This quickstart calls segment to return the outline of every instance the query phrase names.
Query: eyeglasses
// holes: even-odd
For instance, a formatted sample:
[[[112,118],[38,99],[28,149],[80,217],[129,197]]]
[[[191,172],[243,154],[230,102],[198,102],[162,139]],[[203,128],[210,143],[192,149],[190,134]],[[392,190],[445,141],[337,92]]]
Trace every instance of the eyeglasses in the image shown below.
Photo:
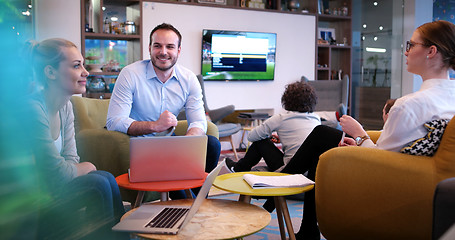
[[[407,52],[411,50],[410,49],[416,45],[428,46],[426,44],[413,42],[409,41],[407,41],[406,44],[406,50]]]

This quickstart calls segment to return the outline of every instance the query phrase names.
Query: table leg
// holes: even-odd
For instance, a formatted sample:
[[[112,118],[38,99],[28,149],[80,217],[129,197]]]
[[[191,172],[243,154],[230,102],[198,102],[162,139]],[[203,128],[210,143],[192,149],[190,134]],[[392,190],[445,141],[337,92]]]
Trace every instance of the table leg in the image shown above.
[[[160,195],[160,200],[163,201],[168,201],[169,197],[169,192],[161,192]]]
[[[275,200],[278,201],[282,212],[283,213],[285,222],[289,237],[290,240],[294,240],[296,239],[295,236],[294,231],[288,209],[287,205],[286,200],[283,196],[278,196],[280,197],[275,197]]]
[[[240,195],[239,198],[239,200],[237,201],[241,202],[250,203],[251,201],[251,196],[247,195]]]
[[[282,240],[286,240],[286,234],[284,226],[283,217],[283,211],[282,206],[279,200],[279,197],[274,197],[274,199],[276,210],[277,217],[279,225],[280,232],[281,238]]]
[[[138,191],[137,197],[135,202],[133,206],[133,208],[135,208],[139,207],[142,203],[145,192],[146,191]]]

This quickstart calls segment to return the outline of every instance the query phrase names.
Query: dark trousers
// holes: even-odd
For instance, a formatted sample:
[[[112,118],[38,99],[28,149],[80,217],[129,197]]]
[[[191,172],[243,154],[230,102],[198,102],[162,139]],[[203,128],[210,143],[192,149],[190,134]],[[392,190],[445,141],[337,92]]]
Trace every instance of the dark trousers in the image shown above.
[[[64,186],[62,193],[49,205],[45,207],[44,213],[40,219],[40,232],[41,237],[48,237],[51,239],[62,239],[66,238],[83,239],[129,239],[129,234],[114,232],[110,229],[119,221],[121,216],[125,213],[118,186],[112,174],[104,171],[95,171],[82,176],[77,177]]]
[[[258,164],[263,157],[267,165],[269,171],[274,171],[284,165],[283,156],[284,156],[283,152],[276,147],[274,143],[269,140],[271,139],[263,139],[258,141],[253,142],[246,153],[244,157],[237,162],[234,167],[234,171],[238,172],[245,171],[250,171],[252,167]]]
[[[216,137],[209,135],[207,135],[208,139],[207,144],[207,150],[206,163],[205,170],[208,174],[209,173],[217,166],[219,159],[221,148],[221,146],[219,141]],[[184,199],[187,197],[184,190],[179,190],[181,191],[171,191],[169,194],[170,198],[174,200],[179,199]],[[197,195],[200,189],[201,188],[199,188],[192,189],[193,193]]]
[[[303,174],[308,171],[308,178],[314,181],[315,177],[316,168],[319,160],[319,156],[326,151],[332,148],[337,147],[341,139],[342,131],[327,126],[321,125],[315,128],[306,139],[290,161],[281,172],[293,174]],[[306,192],[304,198],[304,208],[301,227],[297,237],[300,237],[304,235],[310,239],[313,238],[319,239],[319,230],[317,226],[315,198],[315,190],[313,190]]]

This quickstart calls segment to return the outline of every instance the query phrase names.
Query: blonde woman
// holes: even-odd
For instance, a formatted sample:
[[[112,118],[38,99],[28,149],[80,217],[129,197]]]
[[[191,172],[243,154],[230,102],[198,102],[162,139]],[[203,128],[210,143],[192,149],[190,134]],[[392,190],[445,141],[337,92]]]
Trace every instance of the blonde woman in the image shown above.
[[[75,45],[68,40],[53,38],[37,43],[29,42],[28,45],[34,81],[34,91],[31,103],[33,114],[31,134],[38,175],[43,193],[51,199],[49,206],[44,206],[45,211],[44,218],[40,219],[40,237],[63,238],[69,237],[74,238],[86,237],[90,239],[106,237],[115,238],[110,229],[124,213],[124,210],[118,186],[112,174],[104,171],[97,171],[95,166],[89,162],[80,162],[76,147],[74,125],[74,117],[70,97],[74,94],[80,94],[85,92],[88,73],[84,66],[84,59]]]

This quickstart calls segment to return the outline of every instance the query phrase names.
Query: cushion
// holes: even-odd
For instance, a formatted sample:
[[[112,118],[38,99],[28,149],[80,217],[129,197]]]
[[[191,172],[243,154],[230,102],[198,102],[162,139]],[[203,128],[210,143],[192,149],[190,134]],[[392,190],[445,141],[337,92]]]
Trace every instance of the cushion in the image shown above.
[[[440,120],[435,120],[425,123],[424,127],[429,131],[427,135],[410,143],[406,146],[400,150],[400,152],[413,155],[426,156],[433,156],[436,152],[438,148],[445,129],[449,121],[448,119],[438,119]]]
[[[217,125],[219,133],[219,137],[224,137],[232,135],[236,133],[240,130],[241,130],[241,125],[239,124],[229,123],[225,123],[223,124],[219,124]]]

